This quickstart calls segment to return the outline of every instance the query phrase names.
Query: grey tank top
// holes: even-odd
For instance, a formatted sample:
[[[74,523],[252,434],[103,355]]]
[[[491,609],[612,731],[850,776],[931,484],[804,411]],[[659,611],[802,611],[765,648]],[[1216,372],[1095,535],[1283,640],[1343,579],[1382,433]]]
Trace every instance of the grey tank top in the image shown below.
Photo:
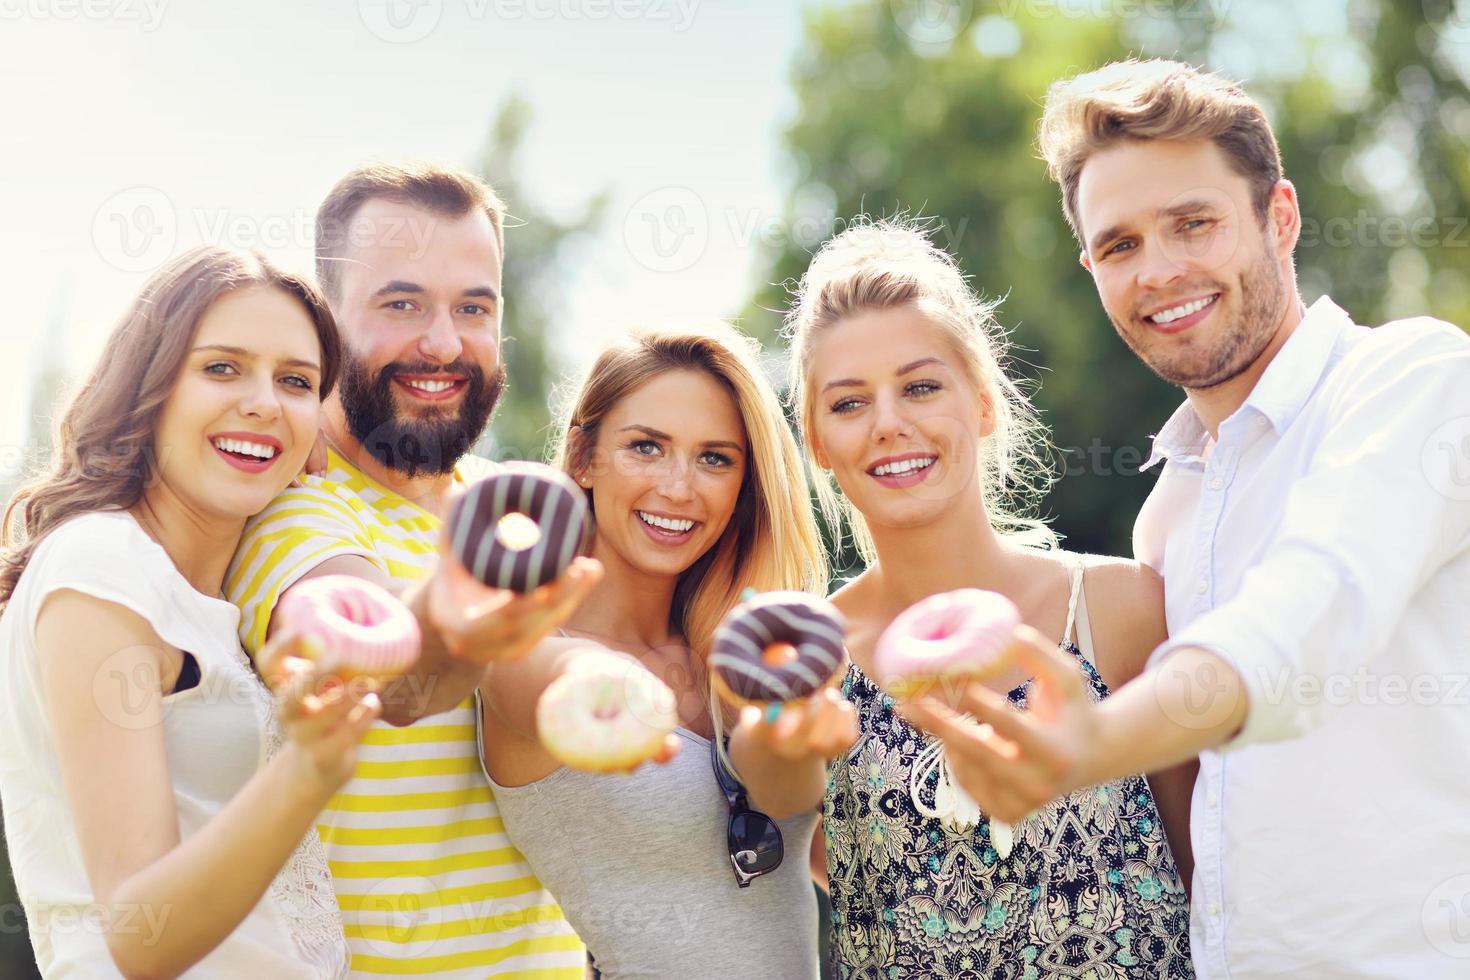
[[[490,779],[506,834],[527,860],[587,946],[605,980],[721,980],[804,980],[819,977],[817,906],[807,859],[817,816],[816,810],[779,821],[785,850],[782,865],[742,889],[737,886],[727,849],[728,805],[714,778],[708,740],[680,727],[681,751],[668,765],[640,767],[632,776],[597,775],[563,767],[536,783],[507,788]]]

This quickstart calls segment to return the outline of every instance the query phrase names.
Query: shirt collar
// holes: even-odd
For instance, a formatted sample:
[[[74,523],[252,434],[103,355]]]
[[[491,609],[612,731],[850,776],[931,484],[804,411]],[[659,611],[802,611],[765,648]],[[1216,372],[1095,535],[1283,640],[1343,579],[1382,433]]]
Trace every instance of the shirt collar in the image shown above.
[[[1274,357],[1241,407],[1224,424],[1251,412],[1265,418],[1278,434],[1290,426],[1317,387],[1332,360],[1332,354],[1342,333],[1352,325],[1351,317],[1324,294],[1307,310],[1301,322]],[[1202,460],[1210,434],[1187,399],[1176,410],[1154,438],[1152,452],[1142,471],[1165,459],[1186,463]]]

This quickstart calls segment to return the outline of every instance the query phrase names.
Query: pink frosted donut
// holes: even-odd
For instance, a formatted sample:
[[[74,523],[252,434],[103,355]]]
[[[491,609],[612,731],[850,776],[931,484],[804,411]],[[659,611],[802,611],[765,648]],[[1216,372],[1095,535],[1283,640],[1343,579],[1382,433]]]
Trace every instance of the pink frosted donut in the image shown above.
[[[548,685],[537,703],[536,720],[539,738],[547,752],[567,767],[593,772],[627,772],[658,754],[678,722],[673,692],[648,669],[593,647],[581,652],[567,670]]]
[[[874,660],[877,683],[896,697],[908,697],[934,682],[959,678],[982,679],[997,675],[1010,664],[1008,653],[1013,632],[1022,620],[1016,606],[1002,594],[978,589],[960,589],[927,597],[906,609],[890,623],[878,640]]]
[[[387,678],[400,674],[413,664],[420,654],[421,636],[417,619],[395,596],[371,582],[345,575],[328,575],[302,581],[291,588],[277,609],[284,628],[317,638],[325,649],[318,663],[324,671],[346,679],[359,676]]]

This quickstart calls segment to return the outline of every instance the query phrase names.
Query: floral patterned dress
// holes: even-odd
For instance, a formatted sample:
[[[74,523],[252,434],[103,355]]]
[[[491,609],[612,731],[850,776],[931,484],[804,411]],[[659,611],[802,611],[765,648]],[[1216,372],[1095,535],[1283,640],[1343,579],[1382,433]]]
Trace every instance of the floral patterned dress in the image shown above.
[[[834,975],[843,979],[1041,980],[1045,978],[1191,978],[1187,900],[1149,787],[1141,775],[1077,792],[1034,813],[1015,827],[1013,848],[1004,860],[991,844],[990,822],[982,813],[977,826],[961,832],[921,813],[910,796],[911,772],[930,738],[893,713],[894,702],[854,663],[845,677],[842,694],[856,705],[862,729],[858,744],[832,766],[823,810],[832,908]],[[1062,644],[1085,668],[1095,700],[1107,696],[1107,685],[1073,643]],[[1027,684],[1009,693],[1011,701],[1025,708]],[[921,777],[932,793],[938,775]]]

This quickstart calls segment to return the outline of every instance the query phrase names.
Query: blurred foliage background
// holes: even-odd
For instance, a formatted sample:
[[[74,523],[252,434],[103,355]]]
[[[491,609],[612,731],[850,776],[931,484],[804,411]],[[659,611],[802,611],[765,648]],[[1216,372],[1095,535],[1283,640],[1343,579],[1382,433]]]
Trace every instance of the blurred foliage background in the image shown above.
[[[1013,373],[1029,379],[1055,438],[1059,479],[1043,507],[1072,549],[1131,555],[1131,523],[1154,478],[1136,471],[1149,453],[1149,440],[1183,395],[1152,376],[1117,338],[1099,303],[1034,144],[1041,103],[1051,81],[1124,57],[1173,57],[1238,77],[1268,109],[1306,220],[1296,260],[1306,303],[1327,292],[1363,324],[1423,312],[1470,325],[1470,25],[1447,5],[1352,0],[1282,4],[1255,0],[1113,3],[1020,1],[1007,4],[877,2],[816,9],[808,17],[807,42],[791,77],[799,108],[784,137],[797,172],[788,203],[789,240],[771,256],[767,283],[751,300],[744,326],[765,339],[775,336],[788,287],[804,270],[816,245],[857,213],[886,214],[905,209],[935,218],[938,242],[955,254],[981,294],[1005,298],[998,313],[1016,345]]]
[[[1306,220],[1297,259],[1305,300],[1327,293],[1363,324],[1424,312],[1470,326],[1470,2],[1463,0],[1044,0],[863,0],[812,6],[791,81],[797,107],[782,135],[792,177],[780,239],[751,258],[760,275],[741,322],[778,357],[778,329],[788,290],[820,243],[860,212],[883,216],[905,210],[934,218],[937,241],[952,251],[983,295],[1005,298],[999,313],[1016,346],[1012,370],[1031,382],[1054,435],[1061,477],[1042,508],[1076,549],[1129,554],[1131,522],[1153,479],[1136,471],[1148,454],[1148,439],[1182,397],[1143,368],[1111,331],[1033,145],[1042,98],[1051,81],[1123,57],[1176,57],[1240,78],[1269,111]],[[605,217],[606,197],[590,199],[574,218],[554,218],[526,197],[519,155],[530,120],[526,104],[512,97],[496,114],[478,167],[511,204],[506,270],[509,391],[481,452],[544,445],[551,390],[582,354],[554,327],[581,237]],[[8,875],[0,880],[0,977],[33,976],[29,946]],[[39,385],[36,417],[48,415],[54,388]]]

